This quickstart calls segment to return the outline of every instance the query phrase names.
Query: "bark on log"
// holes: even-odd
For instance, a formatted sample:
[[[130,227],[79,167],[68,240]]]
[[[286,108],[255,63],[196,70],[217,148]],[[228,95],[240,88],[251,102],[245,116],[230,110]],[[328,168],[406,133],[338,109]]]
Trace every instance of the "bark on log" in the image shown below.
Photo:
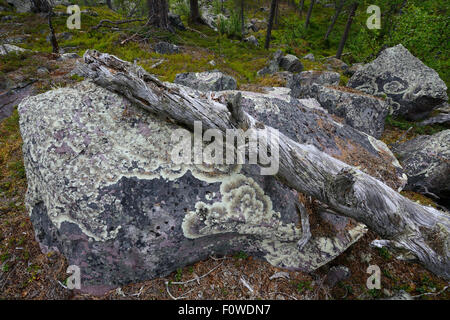
[[[254,129],[255,134],[263,128],[272,134],[259,134],[259,139],[266,138],[265,143],[274,151],[275,143],[279,143],[279,170],[275,177],[292,188],[315,198],[327,205],[334,211],[363,223],[386,240],[373,241],[375,246],[388,246],[398,254],[398,258],[418,261],[431,271],[447,279],[450,279],[450,236],[450,214],[414,202],[404,197],[377,179],[320,151],[313,146],[295,142],[273,128],[261,124],[239,107],[239,97],[225,105],[214,100],[211,93],[204,98],[192,97],[188,88],[162,82],[138,66],[109,55],[88,49],[84,56],[84,64],[79,66],[79,71],[102,87],[122,95],[143,108],[155,114],[169,119],[193,131],[194,121],[201,121],[204,129],[218,129],[224,132],[229,129],[247,127]],[[269,139],[279,134],[279,140]],[[261,159],[261,163],[267,163],[270,159]]]

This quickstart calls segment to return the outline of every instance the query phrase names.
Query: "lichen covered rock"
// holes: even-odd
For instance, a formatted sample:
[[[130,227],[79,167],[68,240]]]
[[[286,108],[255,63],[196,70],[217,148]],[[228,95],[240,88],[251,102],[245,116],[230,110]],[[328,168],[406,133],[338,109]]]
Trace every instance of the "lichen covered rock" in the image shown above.
[[[386,96],[392,112],[396,116],[403,116],[411,120],[417,120],[423,118],[432,111],[434,107],[448,100],[447,93],[447,87],[436,71],[428,67],[415,57],[403,46],[400,44],[396,46],[385,50],[373,61],[365,65],[354,74],[348,82],[348,86],[368,93],[374,95],[379,95]]]
[[[28,184],[26,203],[37,238],[43,250],[58,250],[67,257],[69,264],[80,266],[82,291],[96,293],[124,284],[166,275],[179,268],[216,254],[229,254],[240,251],[262,258],[276,266],[290,269],[311,271],[333,259],[359,238],[366,230],[364,226],[329,212],[319,216],[330,225],[331,234],[315,234],[300,251],[296,243],[304,236],[297,209],[298,194],[277,181],[273,176],[261,176],[258,167],[249,164],[239,165],[174,164],[170,155],[175,143],[170,136],[179,126],[155,117],[121,97],[84,80],[72,88],[59,89],[26,99],[19,105],[20,125],[23,142],[23,152]],[[276,114],[272,123],[281,125],[294,114],[282,115],[289,102],[273,105],[278,99],[272,96],[255,97],[257,103],[246,106],[263,118]],[[332,121],[304,107],[306,113],[318,122]],[[284,131],[295,137],[303,137],[293,126],[287,126]],[[345,137],[345,126],[336,123],[331,125]],[[206,95],[192,89],[192,94],[198,98]],[[325,136],[316,138],[323,143],[329,138]],[[211,91],[209,100],[220,94]],[[372,145],[366,136],[366,141],[357,143]],[[289,95],[283,94],[281,99],[290,99]],[[295,102],[299,108],[302,102]]]
[[[432,193],[438,196],[442,199],[450,199],[450,130],[445,130],[430,136],[420,136],[404,143],[395,148],[395,150],[404,167],[405,172],[408,177],[408,183],[406,188],[420,193]]]

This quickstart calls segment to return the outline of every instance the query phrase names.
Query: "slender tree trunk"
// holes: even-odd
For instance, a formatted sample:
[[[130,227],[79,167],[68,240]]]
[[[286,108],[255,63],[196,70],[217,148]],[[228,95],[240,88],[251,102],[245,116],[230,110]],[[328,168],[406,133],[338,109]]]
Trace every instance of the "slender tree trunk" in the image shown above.
[[[305,23],[305,29],[307,29],[309,25],[311,16],[315,2],[315,0],[311,0],[311,1],[308,11]]]
[[[241,35],[243,39],[244,37],[245,30],[245,26],[244,9],[244,0],[242,0],[240,1],[241,7],[240,13],[241,23]]]
[[[150,24],[160,28],[163,29],[169,29],[168,16],[168,5],[167,0],[147,0],[147,2],[149,13]]]
[[[265,45],[265,49],[269,49],[271,37],[271,33],[272,31],[275,14],[277,4],[277,0],[272,0],[271,3],[269,18],[267,30]]]
[[[201,21],[199,10],[198,0],[190,0],[190,14],[189,18],[190,22],[196,23]]]
[[[299,14],[302,15],[304,7],[305,0],[300,0],[299,7]]]
[[[358,7],[358,2],[354,2],[352,5],[351,10],[349,14],[347,22],[344,33],[341,39],[336,56],[336,58],[340,59],[342,55],[345,44],[349,35],[354,16]]]
[[[336,8],[335,13],[333,17],[332,21],[327,31],[324,39],[327,40],[333,29],[335,24],[336,23],[344,5],[344,1],[346,0],[339,0],[339,3],[337,7]]]
[[[60,53],[59,52],[59,46],[56,37],[54,29],[52,23],[52,13],[51,7],[48,12],[48,23],[50,31],[50,41],[52,45],[52,52],[56,54]]]
[[[111,1],[113,0],[106,0],[106,5],[107,3],[108,8],[112,10],[112,2]]]

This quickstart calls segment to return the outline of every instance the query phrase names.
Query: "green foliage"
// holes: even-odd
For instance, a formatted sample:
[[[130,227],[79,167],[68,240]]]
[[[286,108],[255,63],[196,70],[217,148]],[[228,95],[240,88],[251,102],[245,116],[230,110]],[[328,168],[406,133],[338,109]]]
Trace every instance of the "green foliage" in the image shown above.
[[[308,290],[312,290],[311,283],[311,281],[300,281],[296,286],[298,292],[301,293]]]
[[[248,258],[248,254],[244,253],[246,252],[241,251],[240,252],[234,255],[234,258],[237,260],[244,260]]]
[[[436,124],[432,125],[420,126],[417,122],[409,121],[401,117],[394,118],[390,115],[386,117],[386,125],[398,128],[402,130],[407,130],[412,127],[412,133],[419,135],[432,135],[439,132],[444,130],[449,129],[449,126],[444,124]]]
[[[173,0],[172,3],[171,7],[173,12],[181,16],[189,17],[190,9],[189,1],[187,0]]]

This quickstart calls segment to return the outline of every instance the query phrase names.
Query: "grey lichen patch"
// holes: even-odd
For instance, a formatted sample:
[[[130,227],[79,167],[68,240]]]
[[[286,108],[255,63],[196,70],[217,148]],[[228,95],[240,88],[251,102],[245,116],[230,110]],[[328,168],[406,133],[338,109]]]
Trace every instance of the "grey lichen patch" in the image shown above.
[[[215,234],[226,233],[235,233],[254,236],[258,239],[278,239],[281,241],[295,241],[301,238],[302,232],[293,223],[287,224],[282,223],[280,213],[273,210],[271,199],[267,196],[259,185],[252,179],[240,174],[228,177],[222,183],[220,189],[222,197],[222,201],[208,205],[201,201],[196,203],[195,210],[188,213],[183,220],[182,228],[185,236],[192,239]]]

